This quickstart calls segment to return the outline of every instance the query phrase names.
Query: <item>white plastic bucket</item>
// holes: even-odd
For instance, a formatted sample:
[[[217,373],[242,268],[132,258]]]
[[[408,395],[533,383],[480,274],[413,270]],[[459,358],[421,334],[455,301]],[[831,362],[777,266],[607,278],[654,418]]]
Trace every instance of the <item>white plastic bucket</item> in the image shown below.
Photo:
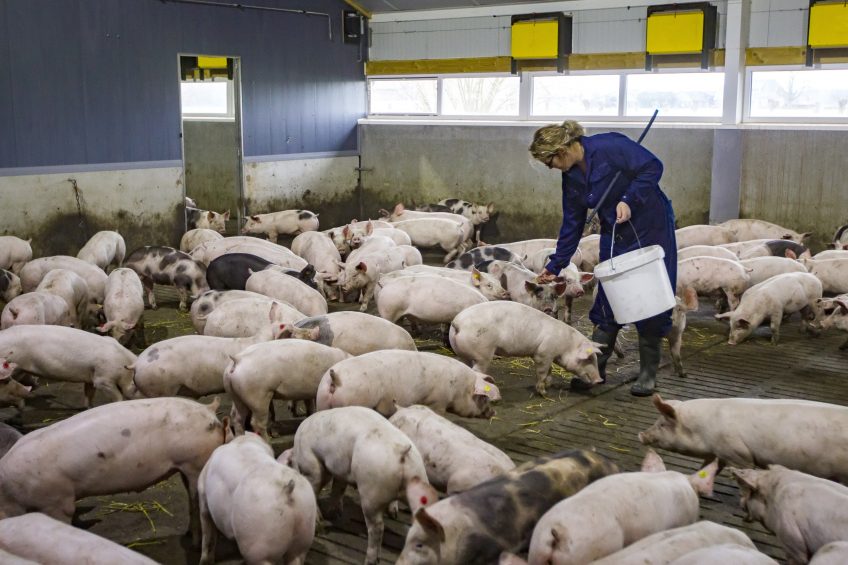
[[[614,257],[597,265],[594,270],[594,274],[603,288],[616,320],[620,324],[631,323],[649,318],[675,307],[675,297],[663,259],[665,254],[661,246],[653,245]]]

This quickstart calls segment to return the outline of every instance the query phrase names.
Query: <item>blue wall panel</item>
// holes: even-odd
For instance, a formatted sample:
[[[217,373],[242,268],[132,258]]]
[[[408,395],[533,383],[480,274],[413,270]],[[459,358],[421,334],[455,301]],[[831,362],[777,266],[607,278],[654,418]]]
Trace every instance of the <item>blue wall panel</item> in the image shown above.
[[[245,156],[254,156],[356,149],[356,120],[365,113],[365,83],[358,45],[341,43],[341,11],[347,6],[339,0],[245,0],[241,3],[331,13],[334,40],[328,38],[327,18],[147,0],[0,0],[0,60],[9,62],[0,71],[0,168],[119,162],[171,160],[181,158],[178,59],[179,53],[239,56],[242,62],[242,107]]]

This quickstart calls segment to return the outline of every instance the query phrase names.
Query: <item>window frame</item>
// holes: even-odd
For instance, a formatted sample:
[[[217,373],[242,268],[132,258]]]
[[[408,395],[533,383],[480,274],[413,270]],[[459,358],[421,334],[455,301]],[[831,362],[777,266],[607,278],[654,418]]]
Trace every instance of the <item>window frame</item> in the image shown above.
[[[367,77],[366,92],[368,110],[366,117],[389,118],[420,117],[434,118],[440,114],[441,108],[441,101],[440,84],[436,75],[425,74],[417,75],[386,75]],[[418,113],[371,113],[371,91],[370,84],[372,80],[376,81],[399,80],[420,80],[423,79],[436,79],[436,106],[435,113],[420,112]]]
[[[206,121],[235,121],[235,89],[234,80],[226,79],[222,79],[218,76],[209,80],[181,80],[180,83],[194,84],[210,82],[213,83],[220,83],[225,82],[227,86],[226,91],[227,105],[227,109],[226,113],[204,113],[200,112],[182,113],[182,90],[181,93],[181,118],[185,120]]]
[[[843,126],[848,125],[848,113],[844,118],[832,117],[794,117],[790,116],[768,117],[752,117],[751,112],[753,93],[753,73],[767,71],[804,71],[827,70],[848,70],[848,63],[817,65],[810,67],[803,65],[778,65],[747,67],[745,75],[742,124],[757,124],[830,125]]]

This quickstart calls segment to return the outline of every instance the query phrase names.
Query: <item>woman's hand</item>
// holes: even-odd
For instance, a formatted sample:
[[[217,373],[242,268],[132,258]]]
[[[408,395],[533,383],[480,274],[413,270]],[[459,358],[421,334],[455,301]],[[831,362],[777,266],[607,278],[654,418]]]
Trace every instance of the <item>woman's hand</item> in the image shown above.
[[[631,218],[631,210],[628,204],[624,202],[619,202],[616,208],[616,212],[617,216],[616,219],[616,223],[619,224],[626,222]]]
[[[557,276],[551,273],[545,269],[542,273],[537,276],[536,279],[537,284],[546,284],[554,281]]]

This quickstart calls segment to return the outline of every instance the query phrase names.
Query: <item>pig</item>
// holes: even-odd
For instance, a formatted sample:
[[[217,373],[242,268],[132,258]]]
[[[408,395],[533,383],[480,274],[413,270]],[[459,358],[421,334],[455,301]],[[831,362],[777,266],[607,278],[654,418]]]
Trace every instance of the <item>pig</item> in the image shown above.
[[[350,245],[350,239],[345,236],[344,228],[348,226],[342,226],[322,231],[321,233],[325,234],[331,241],[336,248],[342,258],[344,258],[349,254],[352,249]]]
[[[673,471],[667,471],[661,458],[650,449],[643,462],[641,472],[615,474],[597,480],[570,497],[556,504],[542,516],[536,525],[530,543],[528,561],[530,565],[581,565],[608,556],[641,539],[658,532],[695,523],[699,515],[699,495],[711,496],[718,466],[716,462],[690,476]]]
[[[230,218],[230,210],[223,213],[219,213],[195,208],[186,207],[186,219],[188,229],[211,229],[223,234],[226,230],[226,223]]]
[[[343,496],[348,483],[357,487],[368,532],[368,542],[365,564],[376,564],[382,543],[384,512],[395,508],[395,501],[404,494],[413,514],[438,500],[438,493],[429,485],[422,458],[410,439],[374,411],[359,407],[345,407],[316,413],[306,419],[297,429],[292,450],[283,457],[310,482],[316,495],[333,478],[330,508],[341,513]]]
[[[22,290],[20,278],[15,273],[0,268],[0,298],[7,303],[17,296],[21,294]]]
[[[420,405],[415,405],[404,408],[399,408],[388,421],[402,431],[411,440],[422,456],[430,484],[449,495],[464,491],[515,468],[515,463],[502,451],[478,438],[470,432],[434,412],[430,408]]]
[[[90,298],[98,304],[102,304],[105,296],[105,289],[108,278],[105,272],[96,266],[74,257],[66,256],[53,256],[36,259],[26,264],[19,274],[23,292],[33,292],[49,271],[56,269],[66,269],[74,272],[82,278],[87,284]]]
[[[573,285],[569,288],[565,279],[561,278],[550,284],[536,284],[536,274],[527,269],[508,262],[498,261],[486,261],[478,265],[478,269],[482,272],[486,272],[496,277],[501,281],[501,285],[509,292],[511,300],[531,307],[541,311],[550,316],[557,316],[560,305],[560,299],[570,290],[576,297],[583,293],[582,286],[578,287]]]
[[[682,261],[689,258],[706,256],[726,259],[731,260],[738,260],[738,256],[727,248],[713,245],[693,245],[679,250],[677,254],[678,261]]]
[[[836,328],[848,333],[848,294],[831,299],[822,299],[818,301],[820,310],[817,320],[817,326],[822,329]],[[848,350],[848,339],[846,342],[840,346],[840,350]]]
[[[376,236],[388,237],[394,241],[398,246],[405,245],[410,246],[412,245],[412,241],[409,235],[405,232],[393,227],[391,228],[381,228],[373,230],[372,234]]]
[[[79,413],[27,434],[0,460],[0,517],[8,518],[36,510],[69,525],[76,509],[75,500],[91,496],[101,496],[132,491],[140,492],[177,472],[181,473],[189,494],[190,528],[195,545],[200,542],[197,509],[197,481],[203,467],[214,449],[232,439],[227,417],[222,424],[215,415],[219,402],[203,405],[191,400],[178,398],[132,400],[104,405]]]
[[[577,378],[589,384],[595,384],[603,382],[598,370],[597,354],[601,352],[600,346],[592,342],[577,330],[530,307],[512,302],[490,302],[469,307],[459,313],[450,324],[449,338],[451,346],[458,356],[471,364],[474,370],[487,373],[495,354],[511,357],[532,357],[536,367],[537,381],[534,389],[543,397],[552,381],[551,368],[554,363],[574,373]]]
[[[218,306],[232,300],[236,300],[244,298],[249,298],[260,299],[267,302],[269,298],[259,293],[246,291],[215,291],[211,290],[203,293],[193,302],[190,312],[192,322],[196,332],[200,334],[204,333],[205,324],[208,317]]]
[[[410,237],[413,245],[417,247],[440,247],[447,253],[443,262],[447,263],[464,250],[465,233],[460,225],[450,220],[439,218],[422,218],[402,221],[394,224],[395,228],[406,232]]]
[[[810,561],[808,565],[844,565],[848,560],[848,541],[840,541],[838,542],[832,542],[823,546],[818,550]]]
[[[546,265],[550,262],[552,256],[555,252],[555,248],[551,247],[552,248],[543,248],[528,256],[523,262],[524,266],[535,273],[540,273],[544,270]],[[574,255],[579,255],[576,251]]]
[[[323,375],[332,366],[350,356],[342,350],[302,339],[287,339],[279,341],[255,344],[232,356],[231,362],[224,371],[224,387],[233,400],[231,416],[236,433],[243,433],[249,421],[252,430],[268,440],[269,413],[274,398],[292,401],[306,401],[308,415],[314,412],[315,398]]]
[[[241,234],[265,234],[270,242],[276,243],[279,235],[293,235],[318,230],[319,225],[318,214],[307,210],[285,210],[271,213],[252,215],[245,219],[245,224],[241,230]]]
[[[341,284],[341,293],[348,293],[357,289],[361,290],[360,307],[361,313],[366,311],[374,294],[375,287],[381,274],[399,270],[405,267],[406,252],[396,246],[395,248],[380,250],[367,254],[358,256],[355,260],[345,263],[344,274]]]
[[[0,520],[0,548],[19,558],[27,559],[26,563],[59,564],[84,563],[88,565],[156,565],[156,562],[134,551],[107,539],[57,520],[37,512]],[[0,552],[0,561],[7,565],[13,565],[19,561],[8,561]]]
[[[739,241],[732,230],[722,226],[706,225],[692,225],[675,230],[676,241],[678,249],[684,248],[696,245],[718,245],[731,243]]]
[[[490,203],[486,205],[479,205],[466,201],[452,198],[439,201],[438,205],[445,206],[450,209],[452,213],[463,215],[471,221],[475,229],[475,240],[479,242],[481,235],[482,227],[489,222],[495,210],[494,204]]]
[[[385,349],[417,351],[414,340],[407,331],[395,324],[373,315],[348,311],[340,311],[323,315],[304,318],[294,324],[296,328],[311,330],[318,328],[318,334],[315,341],[324,345],[340,349],[354,356]]]
[[[593,282],[595,276],[590,272],[581,272],[574,263],[570,263],[567,267],[561,270],[559,276],[554,279],[554,288],[557,292],[557,284],[564,283],[565,287],[564,291],[559,297],[557,305],[557,318],[569,324],[572,324],[573,304],[573,300],[585,294],[584,286]]]
[[[126,247],[123,237],[116,231],[100,231],[90,238],[78,253],[77,258],[93,264],[107,272],[109,266],[120,267],[126,254]]]
[[[720,462],[746,467],[780,464],[807,473],[848,483],[848,448],[837,431],[848,425],[848,407],[808,401],[737,398],[678,400],[663,401],[659,395],[654,395],[653,402],[661,415],[651,428],[639,434],[639,440],[646,445],[709,460],[719,458]]]
[[[816,318],[816,300],[822,297],[822,283],[814,275],[807,273],[784,273],[771,278],[748,289],[744,294],[738,307],[734,311],[716,315],[716,319],[728,319],[730,323],[730,332],[728,344],[735,345],[745,340],[764,320],[769,319],[772,333],[771,341],[775,346],[779,341],[779,331],[783,317],[801,311],[803,328],[808,331],[814,331],[810,322]]]
[[[126,346],[133,342],[141,347],[145,346],[143,315],[144,311],[144,291],[141,281],[136,272],[128,268],[119,268],[112,271],[109,275],[103,307],[103,312],[106,318],[106,322],[96,328],[101,333],[108,333],[121,344]]]
[[[812,259],[819,260],[839,259],[843,259],[848,258],[848,248],[845,249],[837,250],[832,249],[823,251],[818,253],[812,257]]]
[[[834,235],[832,245],[834,250],[844,250],[848,249],[848,224],[845,224],[837,229]],[[0,242],[0,248],[2,248],[2,242]]]
[[[206,265],[222,255],[232,252],[247,253],[256,255],[279,266],[300,270],[306,266],[307,262],[282,245],[278,245],[268,241],[248,236],[234,236],[215,241],[208,241],[196,247],[191,253],[192,258]]]
[[[318,290],[318,285],[315,280],[316,276],[316,271],[313,265],[308,264],[303,269],[299,270],[283,267],[278,266],[280,265],[270,265],[266,270],[272,270],[295,278],[313,289]]]
[[[437,354],[397,350],[380,350],[338,362],[324,374],[319,385],[316,405],[318,410],[357,405],[372,408],[387,417],[391,416],[399,405],[425,404],[441,414],[448,411],[464,417],[478,417],[487,418],[495,414],[489,403],[500,399],[500,394],[491,377],[473,370],[457,360]]]
[[[21,437],[23,437],[19,431],[5,423],[0,423],[0,458],[2,458]],[[4,379],[8,379],[8,373],[6,377],[0,377],[0,383]],[[1,368],[0,370],[0,375],[4,372]]]
[[[126,367],[134,372],[133,381],[138,390],[146,397],[156,397],[185,395],[197,398],[210,394],[224,392],[223,374],[233,356],[254,344],[281,338],[287,326],[275,322],[277,306],[273,305],[268,314],[269,324],[260,332],[248,338],[227,338],[206,336],[186,335],[158,342],[142,352],[134,363]],[[191,363],[187,366],[186,359],[191,359]]]
[[[390,222],[380,222],[381,225],[385,225],[386,227],[377,228],[374,221],[370,221],[364,222],[355,222],[346,226],[342,230],[342,234],[346,241],[353,250],[359,247],[372,235],[376,236],[387,237],[393,241],[396,245],[411,245],[411,239],[408,234],[395,228]]]
[[[275,315],[271,322],[291,326],[307,316],[284,302],[261,296],[251,297],[229,301],[219,305],[206,319],[202,335],[217,337],[239,338],[252,336],[263,330],[267,326],[269,310],[272,306],[276,305]]]
[[[208,229],[204,229],[193,229],[188,231],[182,236],[180,244],[180,250],[186,253],[191,253],[195,248],[204,243],[210,241],[216,241],[224,238],[222,235],[216,231]]]
[[[185,195],[184,199],[184,203],[185,207],[195,208],[199,208],[198,207],[195,200]]]
[[[8,360],[4,357],[0,357],[0,406],[15,406],[20,413],[23,410],[25,399],[32,390],[32,386],[26,386],[11,377],[17,368],[17,364]],[[4,434],[8,439],[11,434]]]
[[[415,205],[413,201],[413,206],[414,210],[418,211],[433,212],[451,212],[451,208],[447,206],[439,204],[435,204]]]
[[[789,565],[806,564],[819,548],[836,541],[845,541],[848,530],[848,487],[775,464],[769,465],[767,470],[732,469],[731,474],[740,486],[741,508],[747,512],[747,519],[759,521],[769,530],[773,532],[784,547]]]
[[[328,310],[326,300],[318,291],[291,277],[272,270],[266,270],[250,274],[245,286],[246,291],[255,292],[287,303],[306,315],[311,316],[326,314]]]
[[[65,269],[53,269],[47,273],[36,288],[36,292],[46,292],[57,296],[63,299],[67,305],[72,327],[83,329],[88,327],[90,321],[94,319],[100,310],[99,306],[90,298],[88,286],[84,279],[72,271]]]
[[[790,240],[797,243],[802,243],[811,233],[800,233],[795,231],[766,221],[754,219],[736,219],[723,222],[720,226],[732,232],[735,237],[735,241],[743,241],[767,238],[772,239],[781,239]]]
[[[709,565],[715,563],[731,563],[735,565],[778,565],[778,562],[755,549],[734,544],[725,544],[698,549],[672,561],[670,565]]]
[[[32,259],[31,240],[24,240],[14,236],[0,236],[0,269],[9,270],[18,276],[23,266]]]
[[[187,254],[170,247],[160,246],[144,246],[132,252],[124,265],[137,273],[146,291],[150,307],[154,310],[158,308],[153,290],[154,283],[162,285],[175,286],[179,294],[179,307],[180,311],[186,311],[189,297],[193,299],[209,289],[206,279],[206,265],[196,261]]]
[[[0,331],[16,326],[33,325],[51,325],[71,327],[75,325],[75,316],[69,308],[67,302],[61,297],[48,292],[39,291],[20,295],[5,305],[0,316]]]
[[[451,262],[446,264],[445,267],[453,269],[470,270],[480,263],[486,261],[497,260],[514,263],[520,266],[524,267],[521,257],[504,247],[498,246],[486,246],[473,249],[464,253]]]
[[[480,292],[460,282],[436,275],[422,275],[416,274],[412,276],[396,277],[382,277],[375,287],[375,298],[379,317],[395,323],[405,316],[426,323],[448,323],[460,312],[472,305],[488,302],[487,298]]]
[[[256,255],[278,266],[290,269],[301,270],[307,266],[307,262],[293,253],[283,246],[278,246],[274,249],[270,248],[266,245],[258,245],[255,243],[245,243],[233,247],[226,253],[242,253]]]
[[[60,326],[17,326],[0,332],[0,357],[18,364],[18,369],[41,377],[70,382],[80,382],[84,384],[86,409],[91,406],[95,390],[99,389],[111,396],[116,401],[134,397],[136,392],[132,380],[132,372],[125,367],[136,361],[136,356],[112,338],[100,336],[77,329]]]
[[[392,278],[419,274],[424,275],[434,275],[439,276],[463,283],[476,289],[489,300],[504,300],[509,299],[509,293],[503,288],[498,280],[492,276],[481,272],[474,268],[469,272],[449,268],[424,265],[412,265],[391,274]]]
[[[748,273],[750,279],[748,287],[756,285],[780,274],[795,272],[807,272],[807,268],[803,264],[798,261],[782,257],[771,256],[767,257],[758,257],[739,261]]]
[[[731,309],[735,309],[739,304],[741,295],[750,287],[750,276],[745,268],[738,261],[713,257],[695,257],[678,262],[677,281],[677,290],[680,294],[688,288],[694,288],[699,295],[710,296],[722,291],[726,296]]]
[[[573,257],[572,260],[582,271],[593,271],[594,267],[600,262],[600,235],[595,234],[583,237],[579,242],[577,251],[575,252],[575,256],[580,252],[579,261]]]
[[[406,209],[402,203],[398,203],[390,214],[387,210],[380,210],[381,215],[387,220],[394,224],[398,222],[414,219],[428,219],[437,218],[446,219],[458,224],[462,229],[464,237],[464,241],[471,239],[475,229],[470,219],[458,214],[447,212],[427,212],[410,210]]]
[[[210,262],[206,271],[206,279],[210,289],[215,290],[245,290],[245,283],[252,273],[262,271],[274,263],[252,254],[231,252],[220,256]]]
[[[557,244],[557,239],[533,239],[507,243],[503,243],[497,244],[497,247],[502,247],[518,255],[522,262],[526,262],[528,259],[544,249],[556,248]]]
[[[337,282],[341,269],[340,265],[341,256],[338,250],[331,240],[320,232],[310,231],[298,235],[292,242],[291,250],[316,268],[316,281],[322,294],[329,299],[336,299],[338,294],[334,288],[327,283]]]
[[[215,562],[216,541],[219,530],[224,537],[235,541],[242,556],[247,564],[259,564],[283,562],[294,564],[303,563],[314,538],[317,509],[316,497],[308,481],[293,469],[276,461],[271,446],[257,436],[251,434],[236,438],[232,441],[215,449],[199,476],[198,489],[202,542],[201,564],[208,565]]]
[[[762,242],[752,242],[752,244],[742,247],[738,252],[739,259],[747,259],[764,256],[776,256],[794,259],[811,257],[811,252],[805,245],[788,240],[769,240]]]
[[[666,337],[675,371],[679,377],[684,378],[686,375],[682,362],[681,352],[683,337],[687,322],[687,313],[693,311],[697,311],[699,307],[698,297],[694,289],[690,287],[683,292],[683,296],[676,296],[676,304],[672,311],[672,328]]]
[[[809,271],[809,273],[817,277],[822,282],[822,290],[826,293],[839,294],[848,293],[848,257],[843,258],[820,260],[802,258],[801,262]]]
[[[413,523],[408,533],[397,565],[425,564],[430,565],[485,565],[497,562],[498,556],[504,551],[518,551],[527,545],[535,525],[541,516],[559,501],[578,492],[593,481],[618,472],[616,465],[596,452],[585,450],[573,450],[535,459],[463,492],[448,497],[427,508],[413,511]]]
[[[653,534],[638,541],[611,555],[593,562],[593,565],[629,565],[666,564],[691,552],[724,544],[731,544],[752,550],[756,549],[754,543],[741,531],[709,521],[700,521],[691,525],[676,528]]]

